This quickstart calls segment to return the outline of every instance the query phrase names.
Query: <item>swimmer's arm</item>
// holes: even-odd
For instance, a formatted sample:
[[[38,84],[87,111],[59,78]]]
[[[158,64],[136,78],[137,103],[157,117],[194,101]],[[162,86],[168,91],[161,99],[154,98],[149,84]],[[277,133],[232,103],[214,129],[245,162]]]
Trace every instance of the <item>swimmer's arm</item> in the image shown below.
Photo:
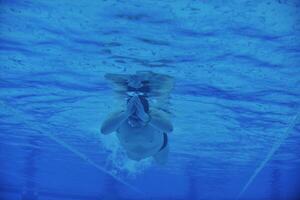
[[[156,110],[152,110],[150,113],[150,118],[149,125],[150,125],[164,132],[171,132],[173,131],[173,127],[172,123],[168,119],[165,114],[160,111]]]
[[[104,121],[101,128],[101,132],[104,134],[108,134],[113,132],[117,130],[124,121],[128,119],[128,117],[132,115],[135,111],[136,109],[134,105],[137,97],[135,97],[130,99],[127,105],[127,110],[125,111],[121,111],[113,113],[113,114]]]
[[[101,133],[104,134],[108,134],[113,132],[117,130],[121,124],[122,123],[127,119],[128,119],[128,113],[124,111],[119,111],[114,113],[103,122],[101,129]]]

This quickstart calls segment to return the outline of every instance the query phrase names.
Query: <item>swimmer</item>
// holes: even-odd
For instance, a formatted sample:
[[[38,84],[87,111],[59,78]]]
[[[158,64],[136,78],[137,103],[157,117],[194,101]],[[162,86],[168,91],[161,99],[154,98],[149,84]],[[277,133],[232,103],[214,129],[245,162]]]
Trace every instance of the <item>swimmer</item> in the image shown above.
[[[104,134],[108,134],[116,131],[116,133],[121,145],[123,146],[129,158],[133,160],[139,161],[145,158],[152,156],[157,163],[162,164],[166,163],[168,156],[169,149],[168,140],[168,134],[173,131],[173,127],[171,123],[164,112],[150,107],[145,93],[140,93],[141,88],[145,88],[142,82],[135,76],[133,76],[128,83],[128,87],[137,91],[133,95],[128,97],[126,109],[114,113],[104,121],[101,128],[101,132]]]

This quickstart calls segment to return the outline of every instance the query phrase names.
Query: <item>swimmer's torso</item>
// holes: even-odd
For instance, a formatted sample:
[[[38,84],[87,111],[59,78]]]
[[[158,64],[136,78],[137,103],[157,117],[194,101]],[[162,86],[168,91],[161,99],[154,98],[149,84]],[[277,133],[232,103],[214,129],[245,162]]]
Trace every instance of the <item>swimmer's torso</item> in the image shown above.
[[[117,131],[117,136],[119,139],[121,144],[126,150],[130,158],[137,160],[153,155],[159,151],[163,143],[163,132],[162,132],[157,129],[153,127],[148,125],[141,127],[133,127],[129,125],[127,119],[126,121],[122,123]]]

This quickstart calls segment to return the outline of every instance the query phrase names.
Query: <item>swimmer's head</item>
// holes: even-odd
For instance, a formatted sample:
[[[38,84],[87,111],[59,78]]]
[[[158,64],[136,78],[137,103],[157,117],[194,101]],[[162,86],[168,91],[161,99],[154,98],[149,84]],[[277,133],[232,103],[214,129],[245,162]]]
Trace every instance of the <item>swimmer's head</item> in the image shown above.
[[[141,83],[140,77],[136,75],[134,75],[130,76],[130,77],[127,82],[128,82],[128,86],[135,88],[139,88],[143,86],[142,81]]]

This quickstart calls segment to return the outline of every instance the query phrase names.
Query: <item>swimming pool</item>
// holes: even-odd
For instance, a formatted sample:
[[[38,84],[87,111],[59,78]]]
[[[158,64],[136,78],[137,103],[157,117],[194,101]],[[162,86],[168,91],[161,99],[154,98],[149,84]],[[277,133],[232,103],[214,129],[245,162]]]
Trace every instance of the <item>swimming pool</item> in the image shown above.
[[[300,147],[300,88],[300,45],[299,0],[259,1],[188,1],[184,0],[144,1],[105,0],[101,1],[83,1],[1,0],[0,5],[1,60],[0,68],[0,197],[5,200],[126,199],[202,199],[206,200],[215,199],[296,199],[299,193]],[[175,83],[167,106],[175,130],[169,134],[170,153],[168,163],[161,167],[148,158],[139,162],[128,159],[114,134],[104,136],[100,134],[100,126],[107,114],[124,106],[124,99],[117,97],[111,85],[103,76],[108,73],[131,74],[137,71],[148,71],[173,76]]]

